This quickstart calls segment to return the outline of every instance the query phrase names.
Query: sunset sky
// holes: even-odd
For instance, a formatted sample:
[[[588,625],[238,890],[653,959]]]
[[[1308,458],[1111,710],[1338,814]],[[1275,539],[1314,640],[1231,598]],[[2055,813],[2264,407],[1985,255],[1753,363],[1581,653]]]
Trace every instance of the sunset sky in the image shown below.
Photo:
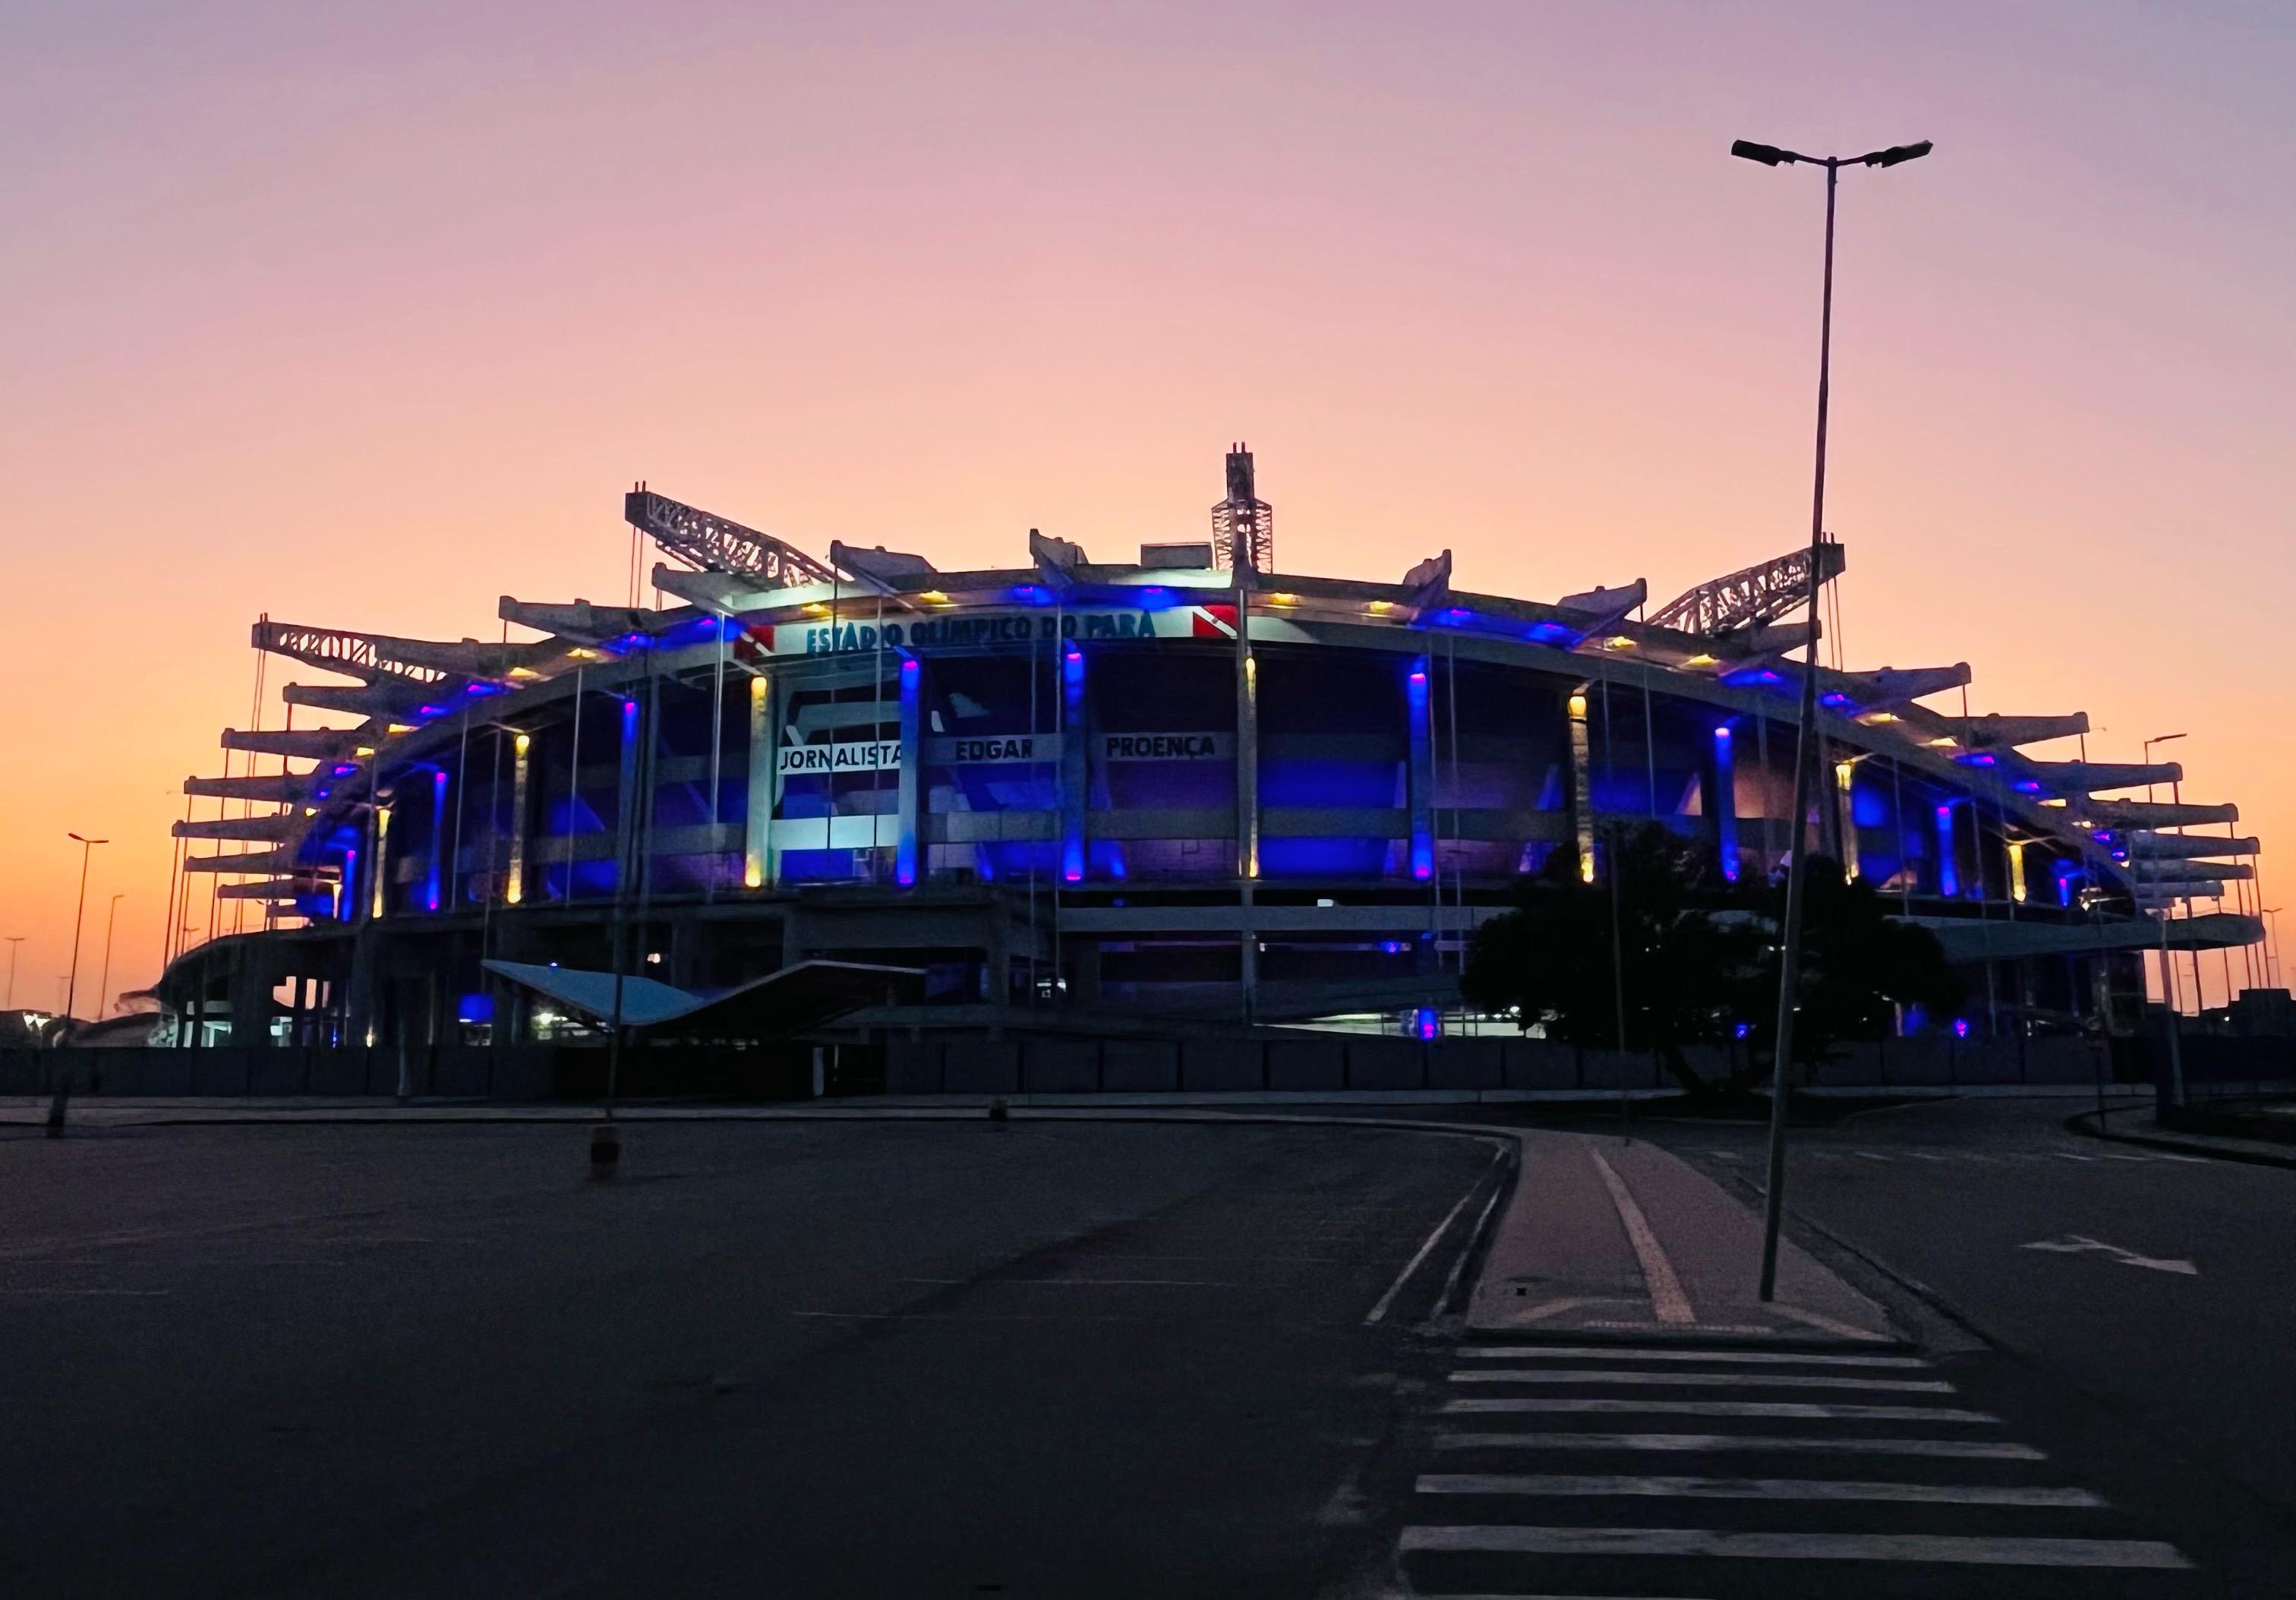
[[[2,6],[0,429],[12,621],[0,636],[0,935],[24,935],[15,1004],[54,1006],[69,962],[80,833],[110,836],[91,874],[81,993],[94,986],[110,896],[120,900],[111,993],[155,976],[182,778],[220,770],[217,730],[249,723],[255,615],[392,633],[496,636],[496,598],[620,600],[629,548],[619,495],[634,479],[824,552],[831,538],[925,551],[944,566],[1021,561],[1029,525],[1108,553],[1202,532],[1230,439],[1251,442],[1286,569],[1386,578],[1447,546],[1462,587],[1544,596],[1647,578],[1655,600],[1806,538],[1823,180],[1728,159],[1739,135],[1824,152],[1933,138],[1930,160],[1842,180],[1829,523],[1849,546],[1841,609],[1849,665],[1973,663],[1976,711],[2091,713],[2090,758],[2134,760],[2145,735],[2181,731],[2187,799],[2235,800],[2264,846],[2266,905],[2296,891],[2290,608],[2296,600],[2296,8],[2280,4],[18,4]]]

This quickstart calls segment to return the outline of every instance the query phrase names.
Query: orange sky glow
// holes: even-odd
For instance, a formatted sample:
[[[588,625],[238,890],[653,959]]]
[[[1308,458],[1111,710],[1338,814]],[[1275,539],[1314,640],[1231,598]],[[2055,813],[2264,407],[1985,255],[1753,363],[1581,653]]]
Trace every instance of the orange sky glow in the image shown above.
[[[1931,160],[1843,178],[1828,522],[1849,548],[1841,610],[1849,666],[1973,664],[1975,711],[2091,713],[2090,758],[2133,761],[2145,736],[2179,731],[2187,799],[2234,800],[2264,844],[2265,905],[2296,889],[2289,611],[2296,597],[2296,12],[2264,5],[1005,4],[91,5],[6,15],[0,411],[11,616],[0,636],[0,935],[22,935],[15,1004],[59,1004],[81,860],[65,831],[108,836],[88,879],[82,1015],[117,893],[111,996],[155,977],[183,777],[220,771],[217,730],[249,723],[256,615],[387,633],[496,637],[496,598],[620,600],[629,552],[619,495],[634,479],[824,553],[831,537],[920,551],[945,567],[1020,562],[1030,525],[1119,557],[1143,540],[1201,537],[1229,440],[1251,442],[1285,570],[1386,578],[1449,546],[1459,587],[1543,597],[1646,577],[1655,600],[1806,539],[1823,180],[1727,159],[1737,135],[1823,152],[1933,138]]]

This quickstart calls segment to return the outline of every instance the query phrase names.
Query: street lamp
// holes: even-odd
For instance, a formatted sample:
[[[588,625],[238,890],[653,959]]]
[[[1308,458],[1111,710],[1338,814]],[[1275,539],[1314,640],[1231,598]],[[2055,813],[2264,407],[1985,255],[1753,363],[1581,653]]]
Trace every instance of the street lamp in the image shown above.
[[[107,1001],[109,965],[111,961],[118,902],[125,897],[123,891],[111,895],[107,919],[107,930],[103,961],[98,992],[98,1021],[102,1019],[108,1008]]]
[[[65,1018],[67,1024],[72,1020],[76,989],[77,966],[85,904],[85,892],[92,848],[110,842],[105,839],[94,839],[68,832],[68,838],[83,844],[83,868],[80,879],[70,969],[67,976]]]
[[[6,992],[5,1009],[13,1010],[13,989],[20,945],[27,936],[7,936],[6,941],[10,947],[10,960]]]
[[[1791,1058],[1807,876],[1807,817],[1810,801],[1818,661],[1819,590],[1824,570],[1824,508],[1829,394],[1831,316],[1837,181],[1842,166],[1890,167],[1927,155],[1933,147],[1929,141],[1886,148],[1852,158],[1808,156],[1778,147],[1742,140],[1733,143],[1731,154],[1770,167],[1800,163],[1822,166],[1825,173],[1825,224],[1813,497],[1803,666],[1796,749],[1793,809],[1775,1046],[1773,1096],[1759,1299],[1773,1300],[1784,1184],[1788,1066]]]
[[[2177,1005],[2164,939],[2161,960],[2161,985],[2164,1005],[2170,1013],[2172,1029]],[[2186,738],[2187,733],[2178,732],[2164,735],[2159,735],[2142,741],[2143,763],[2150,767],[2152,749],[2158,744]],[[2154,785],[2148,778],[2146,784],[2146,800],[2149,805],[2155,800]],[[2130,856],[2130,875],[2133,883],[2138,876],[2133,848]],[[2159,914],[2164,922],[2168,919],[2168,907],[2164,903]]]

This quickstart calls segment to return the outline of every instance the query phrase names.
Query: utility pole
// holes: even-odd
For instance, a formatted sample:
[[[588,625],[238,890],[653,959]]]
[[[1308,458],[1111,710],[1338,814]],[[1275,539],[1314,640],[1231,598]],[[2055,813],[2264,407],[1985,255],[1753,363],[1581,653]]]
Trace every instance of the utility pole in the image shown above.
[[[104,956],[98,989],[97,1020],[101,1020],[110,1006],[107,1000],[109,967],[111,959],[118,903],[125,896],[122,890],[111,895],[107,919],[107,928]]]
[[[83,869],[80,877],[76,915],[70,969],[66,978],[65,1020],[68,1024],[71,1019],[76,997],[77,966],[85,906],[85,898],[90,856],[94,846],[108,843],[109,840],[86,838],[75,833],[68,833],[69,839],[83,843]]]
[[[1815,158],[1742,140],[1734,143],[1731,154],[1772,167],[1801,163],[1823,166],[1825,173],[1825,219],[1812,519],[1808,571],[1807,616],[1796,751],[1786,905],[1782,939],[1763,1247],[1759,1294],[1764,1302],[1773,1300],[1784,1181],[1787,1099],[1807,877],[1807,817],[1813,779],[1820,602],[1824,553],[1824,502],[1825,479],[1836,195],[1839,169],[1846,164],[1885,168],[1928,155],[1932,147],[1929,141],[1874,152],[1857,158]]]

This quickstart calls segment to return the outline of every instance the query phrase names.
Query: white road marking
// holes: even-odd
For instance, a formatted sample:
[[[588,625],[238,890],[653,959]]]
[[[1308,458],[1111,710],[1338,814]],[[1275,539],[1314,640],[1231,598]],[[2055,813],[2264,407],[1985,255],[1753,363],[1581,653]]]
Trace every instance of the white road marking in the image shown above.
[[[1855,1155],[1874,1161],[1887,1163],[1893,1159],[1870,1151],[1859,1150],[1850,1153]]]
[[[1505,1191],[1504,1183],[1493,1183],[1490,1196],[1465,1233],[1459,1252],[1439,1291],[1436,1304],[1439,1309],[1450,1303],[1460,1283],[1477,1239]]]
[[[1845,1453],[1976,1459],[2036,1461],[2046,1459],[2043,1452],[2029,1445],[2006,1441],[1890,1439],[1829,1439],[1814,1437],[1713,1434],[1498,1432],[1440,1434],[1434,1440],[1437,1448],[1678,1452],[1718,1451]]]
[[[1956,1393],[1954,1386],[1945,1380],[1740,1372],[1708,1373],[1569,1368],[1537,1369],[1504,1369],[1484,1368],[1453,1372],[1448,1375],[1452,1383],[1497,1383],[1519,1384],[1555,1384],[1585,1383],[1615,1386],[1714,1387],[1787,1387],[1938,1393]]]
[[[2095,1156],[2062,1151],[2051,1153],[2059,1158],[2083,1162],[2093,1162],[2098,1159]]]
[[[2085,1235],[2065,1234],[2054,1240],[2030,1242],[2019,1248],[2069,1254],[2103,1253],[2122,1265],[2186,1276],[2198,1276],[2198,1268],[2189,1259],[2148,1258]]]
[[[1691,1400],[1529,1397],[1474,1397],[1447,1400],[1439,1409],[1448,1414],[1513,1414],[1516,1413],[1603,1415],[1660,1414],[1687,1415],[1784,1417],[1808,1419],[1882,1420],[1995,1424],[2001,1419],[1987,1414],[1955,1408],[1881,1405],[1836,1405],[1808,1402]]]
[[[1915,1151],[1908,1153],[1912,1159],[1937,1162],[1944,1162],[1948,1158],[1942,1155],[1927,1152]]]
[[[1531,1361],[1547,1359],[1587,1358],[1609,1361],[1700,1362],[1731,1364],[1831,1366],[1887,1368],[1926,1368],[1931,1365],[1923,1358],[1906,1356],[1808,1353],[1774,1351],[1677,1350],[1535,1345],[1506,1347],[1464,1346],[1455,1352],[1461,1358]]]
[[[1480,1186],[1485,1176],[1498,1166],[1505,1154],[1503,1150],[1439,1222],[1365,1318],[1365,1325],[1375,1325],[1383,1319],[1406,1284]]]
[[[1629,1555],[1866,1561],[2091,1568],[2179,1570],[2193,1564],[2171,1546],[2158,1541],[1868,1533],[1732,1532],[1711,1530],[1484,1526],[1408,1526],[1398,1541],[1401,1552],[1492,1553],[1590,1556]]]
[[[1589,1146],[1587,1150],[1608,1191],[1641,1267],[1655,1315],[1660,1324],[1687,1325],[1696,1321],[1690,1303],[1637,1202],[1600,1152]]]
[[[2090,1491],[2077,1488],[1983,1486],[1849,1481],[1686,1476],[1459,1473],[1419,1475],[1414,1488],[1423,1494],[1554,1497],[1628,1497],[1829,1501],[1863,1501],[2038,1507],[2104,1507],[2108,1503]]]

